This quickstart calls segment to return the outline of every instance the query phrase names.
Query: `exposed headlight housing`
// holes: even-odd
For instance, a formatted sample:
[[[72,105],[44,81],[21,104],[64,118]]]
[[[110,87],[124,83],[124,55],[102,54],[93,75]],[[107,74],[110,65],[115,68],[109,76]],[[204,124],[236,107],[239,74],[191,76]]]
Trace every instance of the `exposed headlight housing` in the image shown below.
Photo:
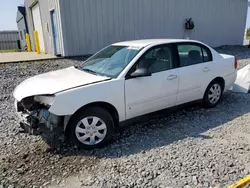
[[[53,104],[55,97],[55,95],[43,95],[39,96],[35,96],[34,98],[34,101],[44,105],[47,106],[51,106]]]

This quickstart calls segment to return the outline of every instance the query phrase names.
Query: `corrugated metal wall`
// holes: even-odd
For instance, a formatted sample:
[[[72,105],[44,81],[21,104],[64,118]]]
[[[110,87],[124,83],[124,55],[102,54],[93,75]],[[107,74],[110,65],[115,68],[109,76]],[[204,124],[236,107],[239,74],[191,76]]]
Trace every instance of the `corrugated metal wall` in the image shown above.
[[[28,32],[25,24],[25,20],[23,16],[22,18],[19,19],[17,23],[17,25],[19,33],[21,45],[22,49],[24,49],[26,45],[26,40],[25,36],[27,32]],[[22,38],[21,36],[22,34]]]
[[[26,9],[28,26],[30,33],[32,44],[32,48],[35,49],[34,46],[33,33],[34,29],[32,17],[31,8],[37,3],[39,3],[41,16],[42,21],[43,33],[44,37],[45,49],[46,53],[50,53],[54,54],[54,50],[53,35],[52,31],[51,22],[50,11],[55,10],[56,14],[57,14],[58,24],[58,32],[60,48],[61,52],[65,51],[64,50],[64,47],[62,37],[62,33],[60,17],[60,11],[59,0],[39,0],[41,1],[33,0],[25,0],[25,5]],[[49,30],[47,30],[46,24],[48,24],[49,28]]]
[[[18,48],[18,42],[17,42],[19,39],[19,35],[18,31],[0,31],[0,50],[19,49]]]
[[[16,20],[19,33],[20,37],[21,44],[21,48],[24,49],[26,48],[26,37],[25,39],[26,33],[29,33],[26,20],[26,13],[23,15],[20,11],[20,9],[22,8],[18,7],[17,16]],[[21,33],[22,35],[24,37],[21,37]]]
[[[60,0],[62,26],[65,50],[64,56],[72,56],[93,53],[105,46],[111,43],[124,40],[151,38],[181,38],[188,36],[192,39],[196,39],[204,42],[212,46],[216,46],[230,44],[242,44],[243,40],[247,13],[247,0],[70,0]],[[185,18],[192,17],[196,25],[195,30],[190,33],[184,33],[184,26]]]

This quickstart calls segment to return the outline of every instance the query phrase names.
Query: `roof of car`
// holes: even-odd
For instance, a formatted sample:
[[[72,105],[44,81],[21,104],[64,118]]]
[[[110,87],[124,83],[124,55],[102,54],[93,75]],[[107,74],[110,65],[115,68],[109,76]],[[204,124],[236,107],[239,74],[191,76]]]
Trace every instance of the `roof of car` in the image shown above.
[[[132,46],[141,47],[145,47],[149,45],[156,44],[154,45],[165,43],[183,42],[198,42],[196,41],[184,39],[144,39],[146,40],[141,40],[127,41],[119,42],[112,45],[121,46]]]

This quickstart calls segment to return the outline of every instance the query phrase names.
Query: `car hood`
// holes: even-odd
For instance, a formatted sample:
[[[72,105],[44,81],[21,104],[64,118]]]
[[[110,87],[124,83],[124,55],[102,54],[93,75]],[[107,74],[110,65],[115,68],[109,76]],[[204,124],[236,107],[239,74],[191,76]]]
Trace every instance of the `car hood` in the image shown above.
[[[59,92],[77,87],[86,85],[102,81],[108,80],[111,78],[91,74],[75,68],[76,67],[70,67],[68,68],[38,75],[30,78],[26,80],[16,87],[16,88],[13,95],[14,95],[15,99],[19,101],[27,97],[39,95],[47,95],[54,94]]]

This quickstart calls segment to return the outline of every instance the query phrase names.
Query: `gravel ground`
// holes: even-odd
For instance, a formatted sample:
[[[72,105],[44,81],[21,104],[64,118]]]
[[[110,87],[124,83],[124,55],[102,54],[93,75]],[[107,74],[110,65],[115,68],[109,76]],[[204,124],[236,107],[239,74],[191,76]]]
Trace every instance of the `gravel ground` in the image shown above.
[[[122,130],[118,140],[112,144],[102,149],[90,151],[84,151],[61,142],[53,149],[39,136],[30,136],[19,132],[18,122],[13,105],[14,101],[12,95],[15,86],[28,77],[45,72],[79,64],[80,60],[65,59],[49,61],[0,65],[0,145],[0,187],[110,187],[183,187],[187,188],[194,187],[224,187],[231,184],[250,173],[250,96],[246,94],[226,93],[220,105],[214,109],[204,109],[199,106],[194,106],[171,113],[166,111],[149,116],[140,122],[133,123]],[[218,49],[219,52],[236,55],[239,60],[241,68],[250,63],[250,49],[239,46],[226,46]]]

